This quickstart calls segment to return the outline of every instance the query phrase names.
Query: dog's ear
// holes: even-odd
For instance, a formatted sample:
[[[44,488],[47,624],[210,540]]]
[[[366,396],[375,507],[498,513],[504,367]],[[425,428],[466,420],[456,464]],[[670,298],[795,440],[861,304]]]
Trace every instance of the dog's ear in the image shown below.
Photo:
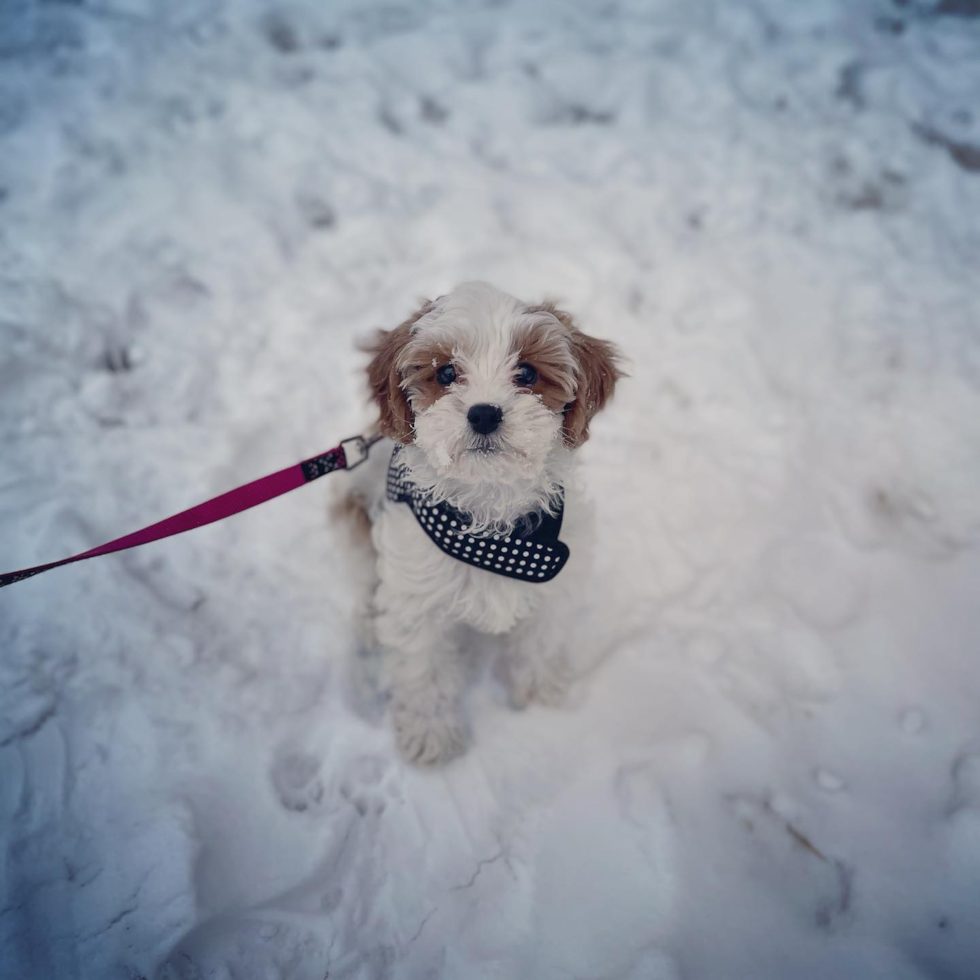
[[[411,338],[411,328],[416,321],[432,309],[432,303],[426,302],[417,312],[395,329],[388,331],[380,330],[372,340],[363,345],[362,349],[371,354],[372,358],[367,368],[368,381],[371,394],[379,409],[379,429],[382,434],[404,444],[410,444],[413,439],[413,414],[405,393],[400,386],[402,380],[398,366],[400,356]]]
[[[575,399],[565,407],[563,429],[565,444],[571,448],[579,448],[588,438],[588,430],[590,421],[612,396],[617,381],[625,375],[619,367],[621,355],[615,346],[610,342],[586,335],[577,329],[569,316],[562,311],[555,311],[556,316],[569,329],[572,351],[576,364],[575,372],[577,384]]]

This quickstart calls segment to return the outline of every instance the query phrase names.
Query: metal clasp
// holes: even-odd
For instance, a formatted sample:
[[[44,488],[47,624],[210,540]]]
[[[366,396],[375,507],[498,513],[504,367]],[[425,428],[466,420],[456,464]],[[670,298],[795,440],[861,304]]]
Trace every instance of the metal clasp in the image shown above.
[[[369,445],[363,436],[358,435],[341,441],[340,445],[344,452],[345,460],[346,464],[345,469],[351,470],[365,461],[368,457]]]

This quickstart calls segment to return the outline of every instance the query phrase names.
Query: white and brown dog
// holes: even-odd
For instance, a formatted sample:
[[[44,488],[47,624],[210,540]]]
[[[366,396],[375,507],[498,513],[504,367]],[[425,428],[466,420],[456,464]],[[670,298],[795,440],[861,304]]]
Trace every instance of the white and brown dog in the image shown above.
[[[550,304],[528,305],[483,282],[468,283],[424,306],[394,330],[381,332],[370,344],[369,384],[380,413],[379,431],[398,445],[397,466],[416,507],[391,498],[391,443],[375,446],[368,464],[351,473],[339,511],[360,519],[363,597],[359,619],[363,649],[376,656],[378,685],[388,700],[400,751],[411,762],[442,763],[465,749],[466,731],[460,704],[464,676],[459,652],[467,629],[505,636],[502,669],[513,704],[522,707],[532,700],[553,704],[562,697],[570,675],[558,618],[568,619],[586,566],[591,512],[575,496],[570,480],[573,451],[587,440],[590,421],[611,396],[620,373],[614,346],[578,331],[568,314]],[[560,538],[572,548],[567,571],[545,581],[535,581],[533,528],[565,512]]]

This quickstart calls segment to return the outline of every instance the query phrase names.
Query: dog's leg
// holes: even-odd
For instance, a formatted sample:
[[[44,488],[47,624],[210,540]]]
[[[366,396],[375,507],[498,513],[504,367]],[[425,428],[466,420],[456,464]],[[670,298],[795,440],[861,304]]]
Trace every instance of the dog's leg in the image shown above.
[[[437,623],[417,621],[408,629],[403,621],[395,630],[395,624],[384,622],[384,616],[377,629],[381,640],[382,682],[388,701],[399,750],[406,760],[423,765],[440,765],[465,751],[467,734],[460,706],[460,697],[463,685],[463,673],[451,630]]]
[[[506,637],[501,660],[501,673],[513,706],[522,710],[532,701],[548,706],[558,706],[564,703],[573,676],[558,623],[549,622],[550,617],[539,612]]]

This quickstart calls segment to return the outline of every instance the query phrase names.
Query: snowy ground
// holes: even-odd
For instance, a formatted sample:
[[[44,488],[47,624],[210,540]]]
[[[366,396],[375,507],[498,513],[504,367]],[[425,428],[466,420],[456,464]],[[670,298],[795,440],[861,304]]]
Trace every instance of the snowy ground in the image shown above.
[[[327,481],[192,535],[41,576],[0,592],[0,977],[33,980],[451,978],[968,980],[980,961],[980,18],[935,15],[915,0],[644,0],[508,3],[217,0],[0,0],[0,568],[10,569],[74,553],[333,445],[364,419],[356,338],[464,279],[483,278],[530,300],[557,294],[590,331],[616,339],[632,360],[631,374],[581,455],[603,533],[591,591],[580,599],[579,683],[567,710],[510,712],[482,649],[468,695],[474,746],[466,757],[433,774],[404,767],[382,717],[349,696],[350,592],[326,516]]]

